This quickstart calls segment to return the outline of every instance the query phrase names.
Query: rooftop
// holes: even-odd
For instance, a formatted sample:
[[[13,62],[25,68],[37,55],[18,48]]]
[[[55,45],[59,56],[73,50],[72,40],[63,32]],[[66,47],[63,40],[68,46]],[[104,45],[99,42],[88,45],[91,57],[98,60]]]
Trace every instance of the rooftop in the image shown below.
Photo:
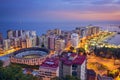
[[[46,59],[40,66],[40,68],[47,68],[52,69],[50,68],[54,69],[57,69],[59,62],[59,58],[57,57],[52,57],[50,58],[46,58]]]
[[[69,53],[65,54],[61,59],[60,57],[61,62],[62,60],[64,64],[69,65],[75,64],[80,65],[86,60],[86,57],[85,56],[74,53]]]

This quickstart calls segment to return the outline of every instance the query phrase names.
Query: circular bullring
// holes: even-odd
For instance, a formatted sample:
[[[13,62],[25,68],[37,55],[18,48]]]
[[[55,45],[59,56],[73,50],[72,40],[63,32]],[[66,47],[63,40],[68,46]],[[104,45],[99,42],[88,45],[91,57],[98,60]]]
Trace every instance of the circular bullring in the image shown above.
[[[22,64],[31,65],[39,65],[45,60],[49,53],[49,50],[42,48],[24,48],[26,49],[21,49],[17,51],[14,52],[10,57],[11,64],[12,63]]]

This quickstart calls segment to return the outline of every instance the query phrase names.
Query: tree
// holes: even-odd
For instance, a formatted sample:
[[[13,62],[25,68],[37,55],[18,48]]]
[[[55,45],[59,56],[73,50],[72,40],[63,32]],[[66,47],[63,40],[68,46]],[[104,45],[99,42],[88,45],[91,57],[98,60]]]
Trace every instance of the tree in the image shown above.
[[[1,59],[0,61],[0,67],[4,66],[3,65],[3,61]]]
[[[70,48],[70,52],[73,52],[74,48],[72,45]]]
[[[78,54],[82,53],[85,54],[85,52],[84,48],[77,48],[76,50]]]
[[[5,67],[1,67],[0,70],[0,80],[38,80],[38,78],[31,75],[29,75],[23,74],[22,68],[19,66],[14,65],[10,65],[10,66],[3,68]]]
[[[55,77],[50,80],[60,80],[59,77]]]
[[[65,78],[65,80],[81,80],[77,78],[78,77],[72,76],[67,75]]]

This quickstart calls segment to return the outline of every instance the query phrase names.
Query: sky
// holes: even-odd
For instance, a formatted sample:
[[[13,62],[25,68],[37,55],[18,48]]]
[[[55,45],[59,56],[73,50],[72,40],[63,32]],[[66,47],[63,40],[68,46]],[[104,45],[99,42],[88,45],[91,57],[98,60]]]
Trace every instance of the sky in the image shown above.
[[[71,23],[78,22],[82,22],[80,21],[89,22],[89,21],[98,22],[96,21],[101,22],[107,21],[114,22],[119,22],[120,20],[120,0],[0,0],[0,23],[15,22],[33,22],[50,23],[54,23],[61,22],[59,23],[73,22]]]

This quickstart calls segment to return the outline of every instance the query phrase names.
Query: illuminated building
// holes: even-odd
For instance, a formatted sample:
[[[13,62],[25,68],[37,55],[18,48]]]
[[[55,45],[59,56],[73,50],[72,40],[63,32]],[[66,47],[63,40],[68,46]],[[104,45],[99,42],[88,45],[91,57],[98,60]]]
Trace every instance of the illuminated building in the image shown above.
[[[24,32],[25,38],[29,38],[30,36],[30,31],[26,31]]]
[[[26,42],[27,48],[32,47],[32,38],[26,38]]]
[[[99,27],[93,26],[89,26],[85,29],[88,30],[86,32],[87,36],[92,36],[90,35],[95,34],[99,33],[100,29]]]
[[[22,30],[18,30],[18,36],[22,36],[24,31]]]
[[[55,50],[55,37],[51,35],[51,36],[48,37],[48,49]]]
[[[76,27],[75,32],[75,33],[79,34],[80,37],[85,37],[86,36],[85,32],[85,30],[86,32],[85,27]]]
[[[75,53],[66,53],[68,54],[64,54],[60,59],[59,68],[59,77],[61,78],[67,76],[65,75],[75,76],[80,79],[82,80],[86,80],[86,57],[84,56],[79,55]]]
[[[59,29],[55,29],[54,32],[56,35],[61,35],[61,30]]]
[[[14,37],[13,32],[15,31],[11,30],[8,30],[7,33],[7,38],[10,39]]]
[[[21,46],[20,41],[20,39],[18,38],[14,38],[14,47],[16,48]]]
[[[71,33],[70,32],[66,32],[64,33],[63,33],[65,40],[65,44],[67,45],[70,41],[71,37]]]
[[[43,44],[44,46],[44,47],[48,48],[48,36],[43,34],[43,35],[38,37],[39,39],[38,38],[39,44],[40,48]]]
[[[27,44],[25,40],[21,41],[21,48],[27,48]]]
[[[17,30],[13,31],[14,38],[15,37],[19,37],[18,34],[18,30]]]
[[[60,39],[56,39],[55,42],[55,51],[60,51],[64,49],[65,47],[65,40]]]
[[[30,31],[30,36],[32,37],[36,37],[36,31]]]
[[[57,35],[61,35],[61,30],[59,29],[55,29],[53,30],[49,30],[47,31],[47,35],[55,35],[53,34]]]
[[[6,50],[10,49],[10,39],[6,39],[4,40],[3,41],[3,46],[4,50]]]
[[[0,45],[1,45],[3,40],[2,33],[0,33]]]
[[[37,43],[36,41],[36,37],[32,37],[32,47],[35,47]]]
[[[79,35],[75,33],[71,34],[71,42],[73,47],[77,47],[79,43]]]
[[[46,60],[40,65],[39,69],[39,73],[40,77],[44,80],[51,80],[51,78],[58,77],[59,75],[59,65],[58,67],[59,62],[59,58],[57,57],[52,57],[50,58],[46,58]]]
[[[10,57],[10,62],[20,64],[33,65],[40,65],[46,58],[47,56],[48,58],[49,51],[47,49],[39,48],[24,48],[26,49],[22,49],[14,52]]]

